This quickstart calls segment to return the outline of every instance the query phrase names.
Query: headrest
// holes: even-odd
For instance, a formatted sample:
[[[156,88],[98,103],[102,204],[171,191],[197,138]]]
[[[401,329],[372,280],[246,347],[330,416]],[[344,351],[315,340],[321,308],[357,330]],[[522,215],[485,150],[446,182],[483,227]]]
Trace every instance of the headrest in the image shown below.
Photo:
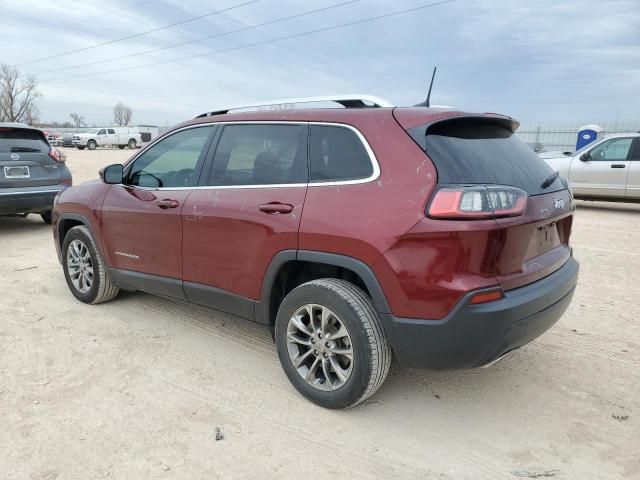
[[[256,156],[253,171],[253,179],[256,184],[274,184],[281,183],[285,180],[283,171],[279,163],[277,156],[271,152],[262,152]]]

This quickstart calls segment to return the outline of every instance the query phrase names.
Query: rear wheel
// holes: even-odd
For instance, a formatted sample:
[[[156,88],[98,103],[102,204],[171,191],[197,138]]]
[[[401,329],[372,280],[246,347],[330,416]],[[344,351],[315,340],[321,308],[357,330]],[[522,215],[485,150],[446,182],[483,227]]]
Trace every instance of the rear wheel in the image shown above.
[[[130,139],[128,143],[128,144],[129,149],[135,149],[137,145],[137,143],[135,139]]]
[[[100,254],[87,227],[82,225],[70,229],[64,240],[62,250],[62,261],[66,281],[73,295],[79,300],[85,303],[92,304],[102,303],[111,300],[117,296],[119,289],[112,281]]]
[[[77,146],[77,149],[80,150],[84,150],[85,148],[85,146]]]
[[[87,148],[90,150],[95,150],[97,147],[97,143],[94,141],[89,141],[87,144]]]
[[[327,408],[345,408],[357,405],[373,395],[383,383],[389,371],[391,351],[379,318],[369,297],[358,287],[344,280],[322,279],[306,283],[291,291],[285,298],[279,308],[276,321],[275,336],[279,358],[286,375],[297,390],[310,401]]]
[[[51,225],[52,223],[52,211],[50,210],[40,214],[41,217],[43,221],[47,224]]]
[[[119,150],[120,149],[123,149],[127,146],[125,145],[118,145]]]

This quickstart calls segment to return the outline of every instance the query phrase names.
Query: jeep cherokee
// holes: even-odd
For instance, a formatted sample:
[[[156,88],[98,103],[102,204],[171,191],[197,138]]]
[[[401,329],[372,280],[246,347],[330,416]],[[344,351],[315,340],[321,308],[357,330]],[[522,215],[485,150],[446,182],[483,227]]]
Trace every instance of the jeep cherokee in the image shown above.
[[[92,304],[113,300],[120,290],[139,290],[200,304],[271,326],[282,368],[295,388],[308,399],[329,409],[354,406],[374,394],[388,374],[392,351],[402,366],[440,370],[486,366],[541,335],[561,317],[571,301],[579,270],[569,245],[574,205],[565,181],[513,134],[519,123],[507,116],[432,108],[397,108],[376,97],[344,96],[285,101],[281,104],[331,100],[345,108],[263,109],[228,109],[205,113],[168,131],[122,165],[111,165],[101,170],[100,179],[70,188],[57,196],[54,213],[55,242],[69,289],[78,300]],[[251,107],[279,104],[273,101]]]

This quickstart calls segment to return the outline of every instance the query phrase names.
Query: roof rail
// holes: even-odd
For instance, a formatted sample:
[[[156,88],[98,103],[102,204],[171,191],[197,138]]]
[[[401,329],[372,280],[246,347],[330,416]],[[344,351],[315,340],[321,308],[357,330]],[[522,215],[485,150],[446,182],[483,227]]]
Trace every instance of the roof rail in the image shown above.
[[[356,94],[348,95],[336,95],[285,99],[266,101],[234,106],[204,113],[195,118],[200,118],[215,115],[221,115],[226,114],[233,110],[239,110],[273,106],[273,107],[285,105],[296,104],[328,102],[333,102],[341,105],[346,108],[391,108],[395,106],[389,102],[376,96]]]

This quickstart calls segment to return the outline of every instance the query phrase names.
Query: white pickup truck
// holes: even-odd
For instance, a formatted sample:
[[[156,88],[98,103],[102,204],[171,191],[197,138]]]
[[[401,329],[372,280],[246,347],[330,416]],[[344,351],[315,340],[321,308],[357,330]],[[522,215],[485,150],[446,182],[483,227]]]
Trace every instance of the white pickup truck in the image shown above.
[[[133,150],[142,142],[140,133],[130,133],[127,128],[120,128],[116,127],[110,128],[96,128],[84,133],[74,133],[72,142],[78,149],[82,150],[87,147],[90,150],[94,150],[99,146],[116,146],[121,149],[128,147]]]
[[[553,169],[559,171],[560,175],[568,179],[574,196],[579,199],[632,202],[640,202],[640,133],[622,133],[607,136],[588,145],[571,155],[559,155],[552,158],[540,155]]]

